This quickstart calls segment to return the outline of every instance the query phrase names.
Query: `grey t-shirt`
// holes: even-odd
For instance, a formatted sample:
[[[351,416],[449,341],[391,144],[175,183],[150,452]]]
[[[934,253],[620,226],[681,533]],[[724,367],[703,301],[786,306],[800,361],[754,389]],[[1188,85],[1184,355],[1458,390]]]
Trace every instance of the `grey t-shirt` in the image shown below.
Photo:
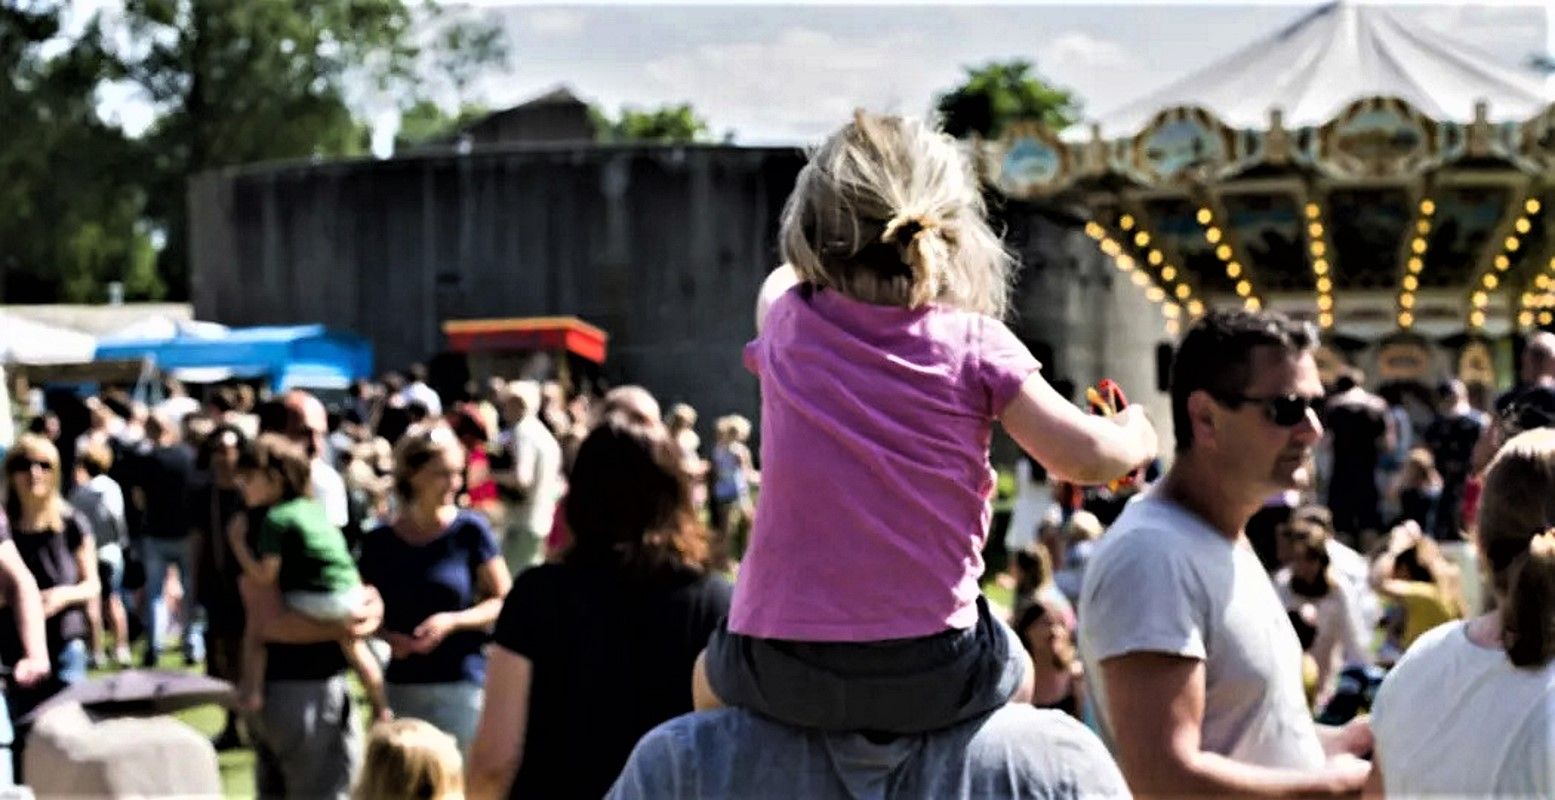
[[[724,709],[681,716],[659,725],[640,740],[607,797],[616,800],[640,798],[851,798],[1054,798],[1127,797],[1129,791],[1118,769],[1096,736],[1064,713],[1011,704],[988,716],[933,733],[874,743],[859,734],[828,733],[787,726],[741,709]]]
[[[1297,637],[1265,571],[1245,539],[1233,543],[1196,516],[1152,490],[1128,506],[1102,540],[1088,568],[1081,597],[1079,647],[1100,713],[1103,736],[1111,743],[1102,661],[1130,653],[1163,653],[1205,662],[1205,707],[1201,748],[1242,762],[1272,768],[1319,769],[1326,760],[1304,697],[1301,673],[1302,651]]]

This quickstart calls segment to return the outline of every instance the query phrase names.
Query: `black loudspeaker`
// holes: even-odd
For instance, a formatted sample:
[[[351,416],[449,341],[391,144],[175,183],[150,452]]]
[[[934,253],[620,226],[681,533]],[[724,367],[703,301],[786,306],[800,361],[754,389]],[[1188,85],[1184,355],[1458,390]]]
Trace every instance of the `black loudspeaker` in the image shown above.
[[[1175,352],[1173,344],[1167,342],[1163,342],[1157,345],[1155,354],[1156,368],[1156,389],[1161,392],[1167,392],[1170,387],[1171,370]]]

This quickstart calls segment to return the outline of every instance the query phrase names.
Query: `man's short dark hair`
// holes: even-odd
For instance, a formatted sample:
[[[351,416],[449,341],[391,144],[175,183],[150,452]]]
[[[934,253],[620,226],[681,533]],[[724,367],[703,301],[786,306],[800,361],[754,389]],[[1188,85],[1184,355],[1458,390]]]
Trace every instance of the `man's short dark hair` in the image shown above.
[[[1203,390],[1220,399],[1244,394],[1252,380],[1252,352],[1259,347],[1277,347],[1290,352],[1302,352],[1314,347],[1316,339],[1310,325],[1296,322],[1278,311],[1230,311],[1213,311],[1194,322],[1183,337],[1173,360],[1170,385],[1174,432],[1177,452],[1185,452],[1193,442],[1192,424],[1188,411],[1188,397],[1195,391]]]

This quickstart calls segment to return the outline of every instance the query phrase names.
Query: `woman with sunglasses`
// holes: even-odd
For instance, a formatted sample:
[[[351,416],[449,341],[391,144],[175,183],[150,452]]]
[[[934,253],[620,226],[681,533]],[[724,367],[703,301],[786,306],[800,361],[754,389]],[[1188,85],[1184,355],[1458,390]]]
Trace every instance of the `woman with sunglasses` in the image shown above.
[[[20,437],[4,459],[7,488],[4,508],[11,522],[15,544],[39,588],[46,624],[46,636],[52,667],[50,679],[35,687],[10,692],[11,717],[18,719],[59,690],[86,678],[88,657],[87,638],[89,631],[87,606],[99,598],[96,545],[89,524],[83,522],[59,492],[59,457],[55,446],[42,436],[27,434]]]

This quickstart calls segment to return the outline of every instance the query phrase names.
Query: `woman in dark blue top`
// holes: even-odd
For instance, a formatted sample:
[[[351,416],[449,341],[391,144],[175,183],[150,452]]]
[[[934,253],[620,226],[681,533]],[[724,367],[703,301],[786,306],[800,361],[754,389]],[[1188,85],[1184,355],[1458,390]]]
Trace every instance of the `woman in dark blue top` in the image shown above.
[[[397,520],[364,536],[359,568],[364,583],[378,588],[384,603],[383,635],[393,654],[385,675],[389,705],[396,715],[426,720],[455,737],[463,750],[472,740],[481,709],[486,663],[483,648],[512,581],[499,547],[484,517],[455,504],[465,467],[463,451],[450,434],[434,432],[406,437],[395,450],[395,488],[402,501]]]

